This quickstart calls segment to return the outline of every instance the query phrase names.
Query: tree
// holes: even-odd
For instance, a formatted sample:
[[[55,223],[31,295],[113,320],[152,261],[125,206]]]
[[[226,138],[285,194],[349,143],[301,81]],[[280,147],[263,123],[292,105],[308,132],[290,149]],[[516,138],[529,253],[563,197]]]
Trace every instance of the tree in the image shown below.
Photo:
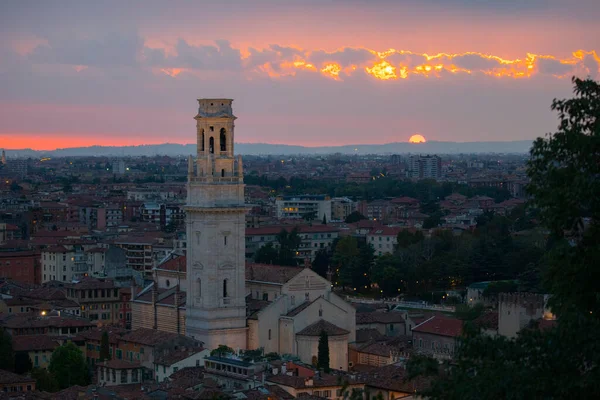
[[[328,269],[330,265],[331,259],[331,255],[328,249],[323,248],[318,250],[315,255],[315,257],[312,263],[312,269],[321,276],[326,278],[327,276]]]
[[[597,345],[600,341],[600,300],[596,283],[600,276],[600,196],[600,85],[595,81],[574,79],[575,97],[567,100],[553,100],[552,109],[558,111],[560,123],[557,132],[534,142],[527,171],[530,179],[528,192],[532,197],[532,205],[538,209],[540,219],[550,232],[550,238],[544,259],[543,282],[546,291],[551,294],[549,305],[558,318],[557,326],[542,330],[534,325],[521,331],[516,339],[484,336],[475,332],[468,332],[460,341],[453,368],[430,369],[425,374],[418,366],[418,360],[411,359],[408,370],[436,378],[430,390],[421,395],[431,399],[525,399],[596,398],[600,390],[600,351]]]
[[[31,376],[36,382],[36,390],[53,393],[60,390],[60,388],[57,380],[52,373],[45,369],[39,368],[33,368],[31,371]]]
[[[109,336],[107,331],[103,331],[101,338],[100,352],[99,356],[101,362],[107,360],[111,360],[110,353],[109,340]]]
[[[328,335],[325,330],[322,330],[320,334],[318,345],[317,367],[322,370],[326,373],[330,373],[330,361],[329,350]]]
[[[367,219],[366,218],[364,215],[357,211],[354,211],[346,217],[345,222],[348,223],[355,223],[361,220]]]
[[[327,225],[327,221],[326,214],[323,214],[322,224],[325,225]]]
[[[332,261],[336,269],[338,282],[343,286],[353,285],[353,276],[359,265],[359,258],[360,252],[356,238],[351,236],[347,236],[338,241],[333,254]]]
[[[57,348],[56,348],[52,354],[48,370],[55,378],[60,389],[64,389],[76,385],[87,386],[90,381],[90,374],[82,351],[72,342],[69,342]]]
[[[30,371],[33,367],[31,360],[29,356],[28,352],[15,352],[15,359],[14,372],[18,374],[24,374]]]
[[[268,243],[257,250],[254,256],[254,260],[256,263],[273,264],[278,264],[279,258],[279,253],[277,249],[275,249],[272,243]]]
[[[235,351],[231,348],[225,345],[219,345],[217,348],[212,350],[210,354],[211,354],[211,356],[221,357],[225,357],[229,355],[235,354]]]
[[[11,371],[14,371],[15,361],[13,350],[12,336],[5,330],[3,328],[0,332],[0,369]]]

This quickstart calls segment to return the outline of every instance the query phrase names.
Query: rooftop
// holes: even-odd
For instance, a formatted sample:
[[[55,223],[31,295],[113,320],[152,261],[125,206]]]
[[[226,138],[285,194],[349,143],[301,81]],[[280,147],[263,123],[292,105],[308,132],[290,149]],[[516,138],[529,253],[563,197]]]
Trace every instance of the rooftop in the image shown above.
[[[463,321],[455,318],[451,318],[435,315],[414,327],[412,331],[415,332],[425,333],[443,336],[454,337],[459,337],[462,333],[463,325]]]
[[[339,327],[321,318],[320,320],[306,327],[296,334],[302,336],[319,336],[323,330],[326,332],[328,336],[340,336],[349,334],[349,331]]]
[[[280,285],[284,284],[300,273],[304,269],[301,267],[295,267],[266,264],[258,264],[250,263],[246,265],[245,273],[247,282],[248,281],[266,282]]]

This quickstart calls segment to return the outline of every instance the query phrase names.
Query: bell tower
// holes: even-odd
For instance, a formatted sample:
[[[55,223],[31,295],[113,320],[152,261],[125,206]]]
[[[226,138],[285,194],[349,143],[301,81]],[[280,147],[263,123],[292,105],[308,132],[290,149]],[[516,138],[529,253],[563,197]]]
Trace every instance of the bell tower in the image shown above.
[[[213,349],[222,344],[235,349],[247,349],[245,289],[245,215],[247,211],[244,201],[243,166],[241,156],[234,157],[234,122],[236,118],[232,111],[232,99],[198,99],[199,105],[198,113],[195,117],[197,134],[197,159],[189,158],[186,213],[187,237],[187,279],[186,334],[204,342],[205,347]]]

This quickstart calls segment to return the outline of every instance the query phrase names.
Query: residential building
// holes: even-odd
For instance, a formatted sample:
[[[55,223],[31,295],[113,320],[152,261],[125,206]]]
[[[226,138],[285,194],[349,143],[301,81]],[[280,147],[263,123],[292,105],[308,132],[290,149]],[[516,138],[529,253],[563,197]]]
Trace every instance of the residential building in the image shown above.
[[[278,386],[296,398],[301,398],[304,396],[314,396],[331,400],[340,400],[344,398],[344,389],[348,391],[352,391],[352,389],[364,390],[364,382],[359,379],[354,379],[350,376],[343,380],[335,375],[326,374],[314,375],[310,377],[302,377],[279,374],[267,377],[265,381]]]
[[[357,203],[346,197],[340,197],[331,199],[331,217],[332,221],[345,221],[348,216],[357,210]]]
[[[441,157],[434,155],[414,155],[409,157],[409,177],[415,179],[440,179],[442,175]]]
[[[22,335],[13,337],[13,351],[16,353],[27,353],[31,361],[31,365],[35,368],[47,368],[51,359],[52,353],[60,345],[59,341],[51,336],[45,335]]]
[[[102,279],[87,278],[81,281],[71,284],[67,287],[66,294],[68,299],[75,301],[81,305],[81,313],[84,318],[88,318],[93,322],[103,325],[119,325],[125,328],[127,321],[131,319],[129,299],[130,293],[129,288],[123,288],[116,286],[112,280]],[[123,291],[127,293],[120,293]]]
[[[13,393],[20,392],[31,392],[35,391],[36,387],[36,380],[28,376],[20,375],[4,370],[0,370],[0,392],[9,392]]]
[[[0,278],[9,279],[28,284],[41,284],[41,272],[40,253],[35,251],[27,250],[19,250],[17,251],[0,251]]]
[[[405,321],[401,312],[394,311],[384,312],[377,311],[375,312],[356,312],[356,329],[376,329],[381,335],[391,337],[403,336],[407,334],[405,325]]]
[[[298,261],[308,258],[312,260],[320,249],[330,249],[334,242],[339,236],[339,228],[329,225],[299,225],[295,226],[283,225],[276,225],[256,228],[246,228],[246,260],[253,260],[256,251],[269,243],[276,247],[278,246],[277,236],[285,229],[289,234],[295,227],[300,237],[301,241],[297,254]]]
[[[96,367],[97,373],[97,384],[103,386],[111,386],[133,384],[138,384],[142,381],[143,369],[139,363],[113,359],[102,363],[98,363]]]
[[[435,315],[412,328],[412,335],[413,345],[416,352],[441,359],[452,359],[457,345],[457,339],[462,335],[463,325],[463,321],[456,318],[451,318],[439,315]]]
[[[204,359],[205,371],[204,377],[214,380],[221,387],[225,390],[230,391],[239,391],[249,389],[253,389],[263,385],[262,377],[264,376],[265,364],[247,362],[234,358],[230,358],[211,356]]]
[[[326,195],[300,195],[296,196],[278,196],[275,201],[277,218],[282,219],[296,219],[315,220],[322,221],[324,217],[329,222],[332,218],[332,202],[330,197]]]
[[[154,361],[155,367],[155,374],[156,382],[162,382],[176,372],[181,369],[188,367],[203,367],[205,364],[205,358],[210,357],[210,350],[201,348],[190,348],[182,347],[168,352],[164,352],[156,357]]]
[[[86,319],[73,316],[66,314],[61,315],[57,312],[52,312],[41,315],[37,314],[23,314],[9,315],[0,321],[0,325],[9,333],[14,337],[22,335],[38,335],[61,336],[75,336],[81,332],[95,327],[95,325]]]

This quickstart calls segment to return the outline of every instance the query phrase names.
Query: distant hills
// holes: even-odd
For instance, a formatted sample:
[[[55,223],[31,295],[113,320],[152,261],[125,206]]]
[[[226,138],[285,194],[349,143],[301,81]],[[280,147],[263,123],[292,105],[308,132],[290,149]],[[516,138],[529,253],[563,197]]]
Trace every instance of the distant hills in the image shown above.
[[[532,140],[522,141],[488,142],[452,142],[430,141],[426,143],[414,144],[403,142],[398,142],[383,144],[346,145],[336,146],[308,147],[291,145],[258,143],[236,143],[236,153],[244,155],[301,155],[332,154],[336,153],[347,154],[405,154],[409,153],[432,154],[489,153],[510,153],[515,154],[528,152],[532,144]],[[6,150],[7,157],[66,157],[89,156],[153,156],[157,155],[176,156],[196,154],[196,144],[190,144],[185,145],[165,143],[166,144],[131,146],[94,146],[59,149],[48,151],[37,151],[29,149],[15,150]]]

